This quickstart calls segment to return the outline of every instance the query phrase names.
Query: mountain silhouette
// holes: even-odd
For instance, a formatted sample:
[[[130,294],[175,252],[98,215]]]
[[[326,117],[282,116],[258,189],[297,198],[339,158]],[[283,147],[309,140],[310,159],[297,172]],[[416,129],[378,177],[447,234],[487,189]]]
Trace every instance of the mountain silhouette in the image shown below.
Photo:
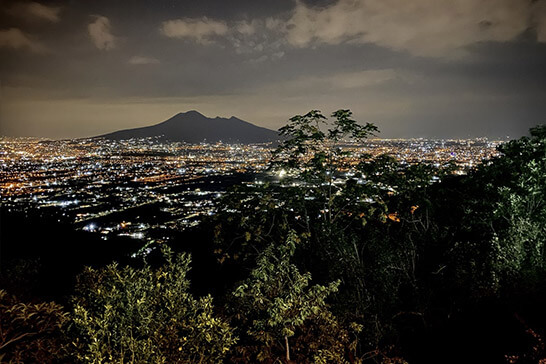
[[[275,142],[280,138],[277,132],[269,129],[257,126],[232,116],[231,118],[209,118],[194,110],[183,113],[179,113],[167,120],[158,124],[146,127],[122,130],[98,136],[106,139],[119,140],[160,136],[166,140],[192,143],[209,142],[240,143],[247,144],[256,143]]]

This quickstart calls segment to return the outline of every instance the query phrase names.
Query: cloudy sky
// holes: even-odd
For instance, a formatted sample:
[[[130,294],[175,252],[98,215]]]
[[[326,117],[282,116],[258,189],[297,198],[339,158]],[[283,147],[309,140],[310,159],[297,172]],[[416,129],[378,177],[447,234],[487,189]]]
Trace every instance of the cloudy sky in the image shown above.
[[[55,138],[91,136],[119,129],[155,124],[179,112],[195,109],[208,116],[234,116],[276,130],[291,116],[315,109],[328,113],[341,108],[351,108],[357,120],[373,122],[381,128],[381,137],[516,137],[524,134],[529,127],[546,122],[546,0],[259,0],[214,0],[50,1],[0,1],[0,135],[41,136]]]

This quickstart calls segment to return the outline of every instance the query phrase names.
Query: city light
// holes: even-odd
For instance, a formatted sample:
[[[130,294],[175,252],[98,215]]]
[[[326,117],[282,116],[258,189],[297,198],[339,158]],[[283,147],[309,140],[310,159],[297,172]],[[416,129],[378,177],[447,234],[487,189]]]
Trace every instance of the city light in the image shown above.
[[[116,235],[139,239],[157,238],[167,239],[170,231],[179,231],[199,223],[202,216],[211,216],[216,212],[217,202],[225,192],[225,179],[238,176],[267,174],[273,147],[269,144],[249,145],[206,143],[195,144],[171,143],[149,138],[115,141],[100,139],[87,139],[55,141],[40,139],[2,137],[0,141],[0,182],[3,204],[11,211],[33,211],[58,216],[58,220],[75,224],[77,229],[89,232],[100,232],[103,239]],[[372,139],[362,143],[345,142],[341,147],[353,153],[342,161],[341,175],[334,176],[334,183],[338,184],[349,178],[355,178],[353,167],[362,161],[360,155],[366,154],[373,158],[386,154],[398,159],[405,166],[422,162],[430,163],[438,167],[452,161],[457,167],[456,174],[465,174],[467,169],[497,155],[496,147],[499,143],[482,139],[460,140],[390,139]],[[282,169],[275,173],[279,180],[286,180],[289,171]],[[264,184],[263,178],[254,178],[250,184],[260,186]],[[366,176],[357,177],[356,183],[367,184]],[[301,185],[302,181],[291,180],[288,184],[293,187]],[[161,213],[160,217],[150,219],[146,214]]]

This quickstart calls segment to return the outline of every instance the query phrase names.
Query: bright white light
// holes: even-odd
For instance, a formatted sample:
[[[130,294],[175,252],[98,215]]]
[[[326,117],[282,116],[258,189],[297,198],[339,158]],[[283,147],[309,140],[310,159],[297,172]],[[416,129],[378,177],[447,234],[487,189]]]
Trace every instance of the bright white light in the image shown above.
[[[93,223],[91,223],[87,225],[83,228],[83,230],[88,231],[90,231],[91,232],[96,230],[96,225]]]

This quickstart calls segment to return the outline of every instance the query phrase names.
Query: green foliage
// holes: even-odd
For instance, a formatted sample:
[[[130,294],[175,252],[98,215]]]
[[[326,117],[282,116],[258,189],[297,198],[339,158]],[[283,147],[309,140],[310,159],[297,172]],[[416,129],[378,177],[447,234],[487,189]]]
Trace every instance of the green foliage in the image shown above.
[[[320,222],[326,230],[337,219],[347,214],[347,205],[358,204],[359,196],[343,194],[344,177],[342,173],[350,170],[350,163],[348,158],[352,156],[353,152],[342,148],[342,144],[351,141],[362,141],[379,130],[373,124],[359,125],[355,120],[351,119],[352,113],[348,110],[338,110],[332,114],[333,121],[329,122],[318,110],[313,110],[306,114],[294,116],[285,127],[280,129],[280,134],[288,138],[273,152],[272,170],[288,175],[286,180],[294,181],[296,192],[290,195],[300,196],[295,207],[294,201],[290,199],[290,208],[303,207],[304,219],[310,219],[305,212],[310,206],[310,213],[320,215]],[[371,194],[369,189],[365,188],[359,195]],[[321,128],[326,128],[325,133]]]
[[[509,168],[517,164],[517,172],[509,184],[499,187],[500,200],[497,205],[494,212],[496,217],[504,220],[506,224],[503,232],[499,232],[499,244],[501,249],[502,259],[499,259],[500,268],[504,269],[524,271],[531,274],[538,269],[541,274],[546,267],[546,142],[546,126],[531,129],[532,137],[514,141],[503,147],[501,151],[505,153],[503,160],[504,168]]]
[[[141,268],[123,267],[113,264],[103,269],[87,268],[79,277],[72,316],[75,339],[76,355],[82,363],[220,363],[236,340],[229,325],[215,314],[213,310],[212,298],[208,296],[196,299],[188,292],[189,282],[186,276],[189,270],[190,258],[187,254],[174,255],[170,250],[164,249],[165,264],[155,270],[147,263]]]
[[[457,290],[461,296],[489,296],[498,295],[515,289],[532,290],[539,288],[546,270],[546,251],[546,127],[531,128],[531,138],[524,137],[499,146],[501,156],[481,166],[462,179],[455,187],[456,200],[449,199],[453,210],[458,210],[459,219],[450,224],[438,220],[438,224],[451,233],[453,240],[446,262],[446,278],[463,290]]]
[[[345,363],[344,354],[350,340],[348,331],[342,328],[335,318],[329,311],[325,301],[328,296],[337,291],[339,281],[325,286],[317,285],[310,286],[311,277],[309,273],[302,274],[291,261],[299,239],[292,231],[285,243],[266,248],[259,257],[256,268],[251,272],[250,278],[237,287],[234,292],[234,301],[231,303],[236,311],[236,319],[239,323],[239,329],[247,331],[242,334],[242,345],[238,347],[239,356],[236,360],[248,363],[255,362],[280,362],[282,357],[300,363]]]
[[[288,138],[274,151],[274,166],[276,170],[284,168],[290,174],[296,175],[298,179],[312,183],[328,183],[328,187],[332,187],[335,176],[336,169],[345,166],[344,159],[351,153],[342,149],[340,143],[348,141],[362,141],[379,130],[373,124],[359,125],[356,121],[351,119],[352,113],[348,110],[338,110],[331,115],[335,120],[327,123],[327,118],[317,110],[313,110],[304,115],[296,115],[289,120],[288,124],[279,130],[281,135]],[[327,128],[326,132],[321,130]]]
[[[0,290],[0,363],[49,363],[60,362],[66,354],[64,337],[63,332],[66,327],[68,318],[62,307],[54,302],[28,303],[19,302],[16,297],[9,295],[5,290]]]
[[[495,250],[491,257],[491,264],[501,279],[517,280],[522,278],[529,283],[536,283],[546,271],[546,127],[542,126],[531,129],[531,138],[524,137],[501,146],[500,150],[504,155],[485,169],[486,173],[492,177],[491,182],[496,190],[498,197],[492,208],[492,243]]]

